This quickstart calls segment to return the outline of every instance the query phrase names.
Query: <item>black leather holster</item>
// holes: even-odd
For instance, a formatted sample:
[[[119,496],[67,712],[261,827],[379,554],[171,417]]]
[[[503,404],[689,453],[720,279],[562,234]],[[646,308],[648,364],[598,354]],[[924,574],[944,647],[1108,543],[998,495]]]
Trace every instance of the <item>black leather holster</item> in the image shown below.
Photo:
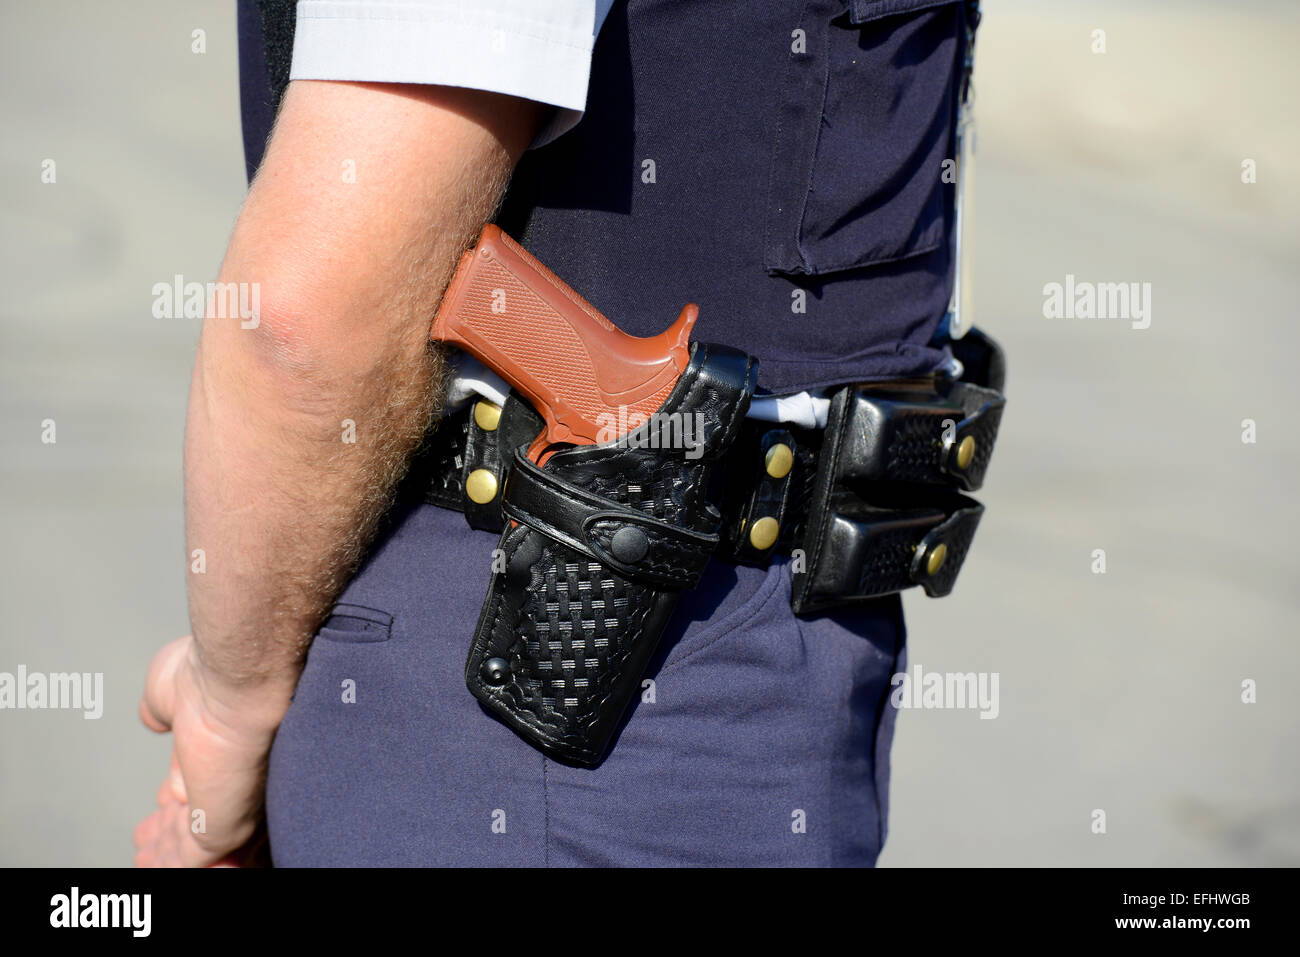
[[[599,764],[634,694],[681,591],[695,586],[719,542],[720,512],[709,499],[710,473],[736,437],[756,384],[757,361],[726,347],[693,342],[690,363],[667,400],[651,420],[613,443],[565,448],[537,467],[516,447],[499,505],[506,519],[487,596],[469,651],[465,678],[474,697],[530,742],[554,758],[589,767]]]

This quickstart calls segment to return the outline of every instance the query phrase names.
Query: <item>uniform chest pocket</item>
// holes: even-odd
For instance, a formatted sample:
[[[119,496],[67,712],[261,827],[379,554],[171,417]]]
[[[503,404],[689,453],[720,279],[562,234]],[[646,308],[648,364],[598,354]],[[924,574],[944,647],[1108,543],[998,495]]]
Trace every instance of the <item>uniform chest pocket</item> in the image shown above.
[[[764,267],[773,274],[816,276],[903,259],[935,250],[945,240],[953,195],[944,161],[953,155],[953,131],[964,50],[964,3],[959,0],[808,0],[790,37],[790,51],[780,83],[764,243]]]

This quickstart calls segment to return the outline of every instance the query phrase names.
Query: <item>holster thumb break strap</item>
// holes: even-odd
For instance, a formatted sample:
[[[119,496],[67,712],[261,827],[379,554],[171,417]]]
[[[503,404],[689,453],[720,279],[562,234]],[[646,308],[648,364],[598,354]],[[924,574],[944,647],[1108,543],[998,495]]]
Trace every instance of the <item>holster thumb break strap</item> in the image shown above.
[[[693,531],[589,492],[534,464],[519,450],[501,505],[507,517],[529,526],[625,576],[651,586],[679,590],[695,587],[719,541],[719,534]]]

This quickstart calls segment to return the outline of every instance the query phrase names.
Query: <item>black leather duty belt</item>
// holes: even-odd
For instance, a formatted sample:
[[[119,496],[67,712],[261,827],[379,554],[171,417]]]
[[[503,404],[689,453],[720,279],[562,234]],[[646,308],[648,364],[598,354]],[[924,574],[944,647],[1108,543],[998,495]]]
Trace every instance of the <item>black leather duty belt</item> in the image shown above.
[[[798,614],[816,613],[918,586],[933,598],[950,593],[985,509],[966,494],[981,487],[990,460],[1004,406],[1005,357],[995,341],[976,329],[949,345],[966,370],[960,380],[943,377],[846,385],[833,392],[824,430],[746,419],[719,472],[720,540],[714,558],[763,567],[778,554],[791,556],[793,610]],[[543,422],[525,401],[512,393],[503,407],[482,400],[448,414],[415,456],[405,487],[408,497],[462,512],[472,527],[499,533],[505,523],[500,500],[518,448],[532,442]]]

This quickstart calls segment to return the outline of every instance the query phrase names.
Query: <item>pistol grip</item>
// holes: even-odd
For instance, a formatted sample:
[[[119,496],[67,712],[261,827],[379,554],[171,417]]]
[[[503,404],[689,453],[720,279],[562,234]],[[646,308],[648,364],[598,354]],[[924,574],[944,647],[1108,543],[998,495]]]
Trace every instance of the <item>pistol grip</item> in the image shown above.
[[[616,438],[618,424],[654,412],[666,399],[689,360],[689,336],[699,309],[688,303],[672,326],[657,336],[642,338],[626,335],[496,226],[486,226],[477,246],[463,256],[434,319],[430,336],[471,352],[530,400],[543,418],[547,427],[529,452],[535,462],[548,444],[591,444]]]

